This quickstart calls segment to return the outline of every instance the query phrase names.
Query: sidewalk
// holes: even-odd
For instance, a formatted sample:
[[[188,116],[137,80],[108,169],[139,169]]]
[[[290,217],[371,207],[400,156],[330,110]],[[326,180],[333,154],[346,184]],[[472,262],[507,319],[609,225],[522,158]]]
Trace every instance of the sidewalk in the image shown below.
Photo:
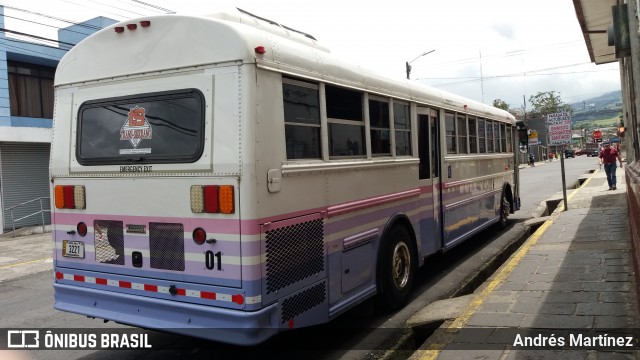
[[[499,270],[470,296],[456,318],[448,320],[412,355],[411,359],[612,359],[639,359],[640,322],[629,231],[624,170],[617,168],[617,190],[609,191],[604,170],[597,170],[578,190],[568,190],[568,211],[563,211],[562,204]],[[626,338],[632,337],[633,347],[627,347]]]
[[[50,225],[47,225],[43,234],[42,226],[23,228],[16,232],[15,238],[12,231],[0,235],[0,283],[9,280],[38,272],[51,270],[53,262],[52,257],[52,238]]]

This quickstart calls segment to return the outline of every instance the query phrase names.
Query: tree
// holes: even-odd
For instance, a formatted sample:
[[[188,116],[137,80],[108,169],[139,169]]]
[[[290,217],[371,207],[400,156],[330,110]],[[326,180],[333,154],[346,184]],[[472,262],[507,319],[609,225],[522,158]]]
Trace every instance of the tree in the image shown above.
[[[500,109],[507,111],[509,110],[509,105],[504,101],[500,99],[495,99],[493,102],[493,106]]]
[[[544,115],[552,113],[561,112],[569,112],[573,110],[570,105],[563,102],[559,94],[554,91],[549,91],[547,92],[539,92],[535,95],[530,96],[529,101],[531,105],[531,109],[530,111],[531,115],[536,116]]]

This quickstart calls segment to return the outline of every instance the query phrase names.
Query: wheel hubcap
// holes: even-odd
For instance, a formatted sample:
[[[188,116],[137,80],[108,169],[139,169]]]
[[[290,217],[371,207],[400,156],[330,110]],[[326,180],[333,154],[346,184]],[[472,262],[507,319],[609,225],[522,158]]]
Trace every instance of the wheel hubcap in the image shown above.
[[[397,289],[402,289],[407,285],[409,278],[411,262],[409,249],[405,243],[398,243],[395,248],[393,254],[392,273],[394,284]]]

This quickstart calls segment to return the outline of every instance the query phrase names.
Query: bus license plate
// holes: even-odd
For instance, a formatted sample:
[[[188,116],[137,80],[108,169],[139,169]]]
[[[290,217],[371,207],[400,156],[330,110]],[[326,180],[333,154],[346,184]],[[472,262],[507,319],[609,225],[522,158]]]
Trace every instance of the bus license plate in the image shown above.
[[[85,254],[84,253],[84,242],[79,241],[75,241],[63,240],[62,253],[63,257],[84,258]]]

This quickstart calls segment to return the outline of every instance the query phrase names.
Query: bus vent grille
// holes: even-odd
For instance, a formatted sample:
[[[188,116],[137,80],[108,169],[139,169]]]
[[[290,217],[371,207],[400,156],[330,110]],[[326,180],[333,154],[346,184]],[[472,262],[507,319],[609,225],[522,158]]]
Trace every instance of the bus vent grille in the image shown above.
[[[322,218],[311,221],[305,222],[272,230],[266,232],[266,254],[267,294],[271,293],[311,276],[324,271],[324,231]]]
[[[157,223],[151,222],[149,226],[150,256],[150,264],[151,268],[158,269],[178,271],[184,271],[185,267],[184,244],[184,230],[182,224],[172,223]]]
[[[284,323],[324,302],[326,298],[326,284],[323,282],[284,300],[282,304],[282,311],[281,322]]]
[[[118,265],[124,265],[124,248],[123,223],[119,221],[95,220],[93,225],[94,229],[95,258],[97,262],[102,263]]]

